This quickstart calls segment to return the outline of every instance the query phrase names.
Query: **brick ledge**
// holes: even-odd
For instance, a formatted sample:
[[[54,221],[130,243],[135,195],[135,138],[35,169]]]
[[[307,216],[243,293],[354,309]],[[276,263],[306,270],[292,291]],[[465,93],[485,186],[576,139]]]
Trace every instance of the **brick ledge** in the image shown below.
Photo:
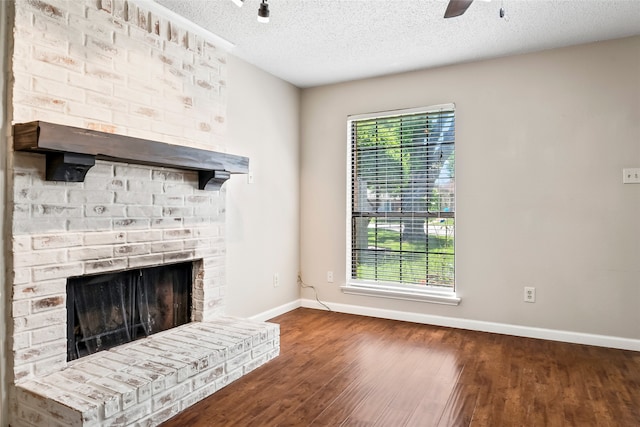
[[[121,346],[70,362],[66,369],[18,384],[16,390],[19,425],[63,425],[68,426],[129,425],[137,422],[142,426],[157,425],[277,356],[279,352],[279,325],[229,317],[220,317],[204,322],[194,322]]]

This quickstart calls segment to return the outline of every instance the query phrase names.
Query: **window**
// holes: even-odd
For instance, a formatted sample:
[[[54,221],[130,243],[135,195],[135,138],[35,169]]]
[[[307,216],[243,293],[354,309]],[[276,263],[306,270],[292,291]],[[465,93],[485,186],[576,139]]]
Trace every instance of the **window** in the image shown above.
[[[349,118],[350,172],[350,281],[342,290],[349,293],[361,293],[407,299],[417,299],[456,304],[460,301],[454,295],[455,221],[455,106],[450,104],[421,109],[403,110]]]

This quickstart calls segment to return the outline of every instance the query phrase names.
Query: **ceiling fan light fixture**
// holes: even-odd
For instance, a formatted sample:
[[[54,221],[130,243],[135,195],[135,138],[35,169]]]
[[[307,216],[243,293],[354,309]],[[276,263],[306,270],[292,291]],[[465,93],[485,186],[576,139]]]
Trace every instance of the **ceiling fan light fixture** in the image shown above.
[[[268,23],[269,21],[269,7],[266,1],[267,0],[262,0],[262,1],[258,10],[258,16],[257,18],[258,22],[264,23]]]
[[[231,0],[233,3],[239,7],[242,7],[244,3],[244,0]]]

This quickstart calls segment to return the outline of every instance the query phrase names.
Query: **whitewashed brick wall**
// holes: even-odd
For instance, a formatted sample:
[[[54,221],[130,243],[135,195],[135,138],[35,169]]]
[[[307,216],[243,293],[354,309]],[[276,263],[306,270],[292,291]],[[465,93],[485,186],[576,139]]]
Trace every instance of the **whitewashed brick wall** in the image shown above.
[[[17,0],[15,10],[14,48],[13,123],[40,120],[182,145],[221,151],[225,150],[226,94],[226,68],[227,54],[209,41],[172,23],[132,1],[118,0]]]
[[[225,248],[224,235],[225,193],[197,190],[197,174],[180,170],[98,161],[88,173],[84,183],[44,182],[45,158],[41,155],[9,151],[11,224],[13,291],[10,304],[12,321],[9,332],[14,383],[21,385],[66,368],[66,281],[68,277],[192,260],[196,262],[193,313],[194,321],[210,320],[224,313],[225,278],[224,263]],[[11,100],[12,124],[37,120],[224,152],[226,112],[226,53],[215,46],[213,42],[145,9],[144,2],[117,0],[15,0]],[[24,410],[14,399],[14,415]],[[203,398],[190,394],[187,401]]]
[[[197,173],[167,169],[125,165],[99,161],[90,171],[84,183],[47,182],[41,179],[45,162],[44,155],[16,153],[14,169],[15,183],[13,195],[13,299],[12,306],[13,328],[14,372],[17,381],[66,367],[66,281],[69,277],[193,260],[198,260],[193,299],[193,318],[198,321],[224,313],[224,193],[197,190]]]
[[[12,212],[14,295],[12,304],[14,371],[16,381],[64,367],[65,311],[66,304],[65,285],[67,277],[188,260],[203,259],[194,297],[194,314],[196,321],[223,312],[224,285],[224,192],[197,191],[197,176],[192,172],[100,161],[88,173],[84,183],[44,182],[44,155],[13,152]],[[15,9],[13,68],[13,124],[38,120],[221,151],[224,147],[226,54],[210,42],[137,5],[133,0],[16,0]]]

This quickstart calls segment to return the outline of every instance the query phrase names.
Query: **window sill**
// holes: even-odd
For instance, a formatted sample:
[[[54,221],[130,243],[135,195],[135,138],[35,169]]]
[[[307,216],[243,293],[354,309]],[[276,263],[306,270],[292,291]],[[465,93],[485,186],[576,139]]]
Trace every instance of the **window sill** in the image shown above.
[[[387,298],[414,301],[425,302],[449,305],[459,305],[461,300],[453,291],[437,290],[431,289],[427,290],[421,289],[400,289],[396,287],[376,284],[364,283],[349,283],[341,287],[343,293],[348,294],[370,296]]]

